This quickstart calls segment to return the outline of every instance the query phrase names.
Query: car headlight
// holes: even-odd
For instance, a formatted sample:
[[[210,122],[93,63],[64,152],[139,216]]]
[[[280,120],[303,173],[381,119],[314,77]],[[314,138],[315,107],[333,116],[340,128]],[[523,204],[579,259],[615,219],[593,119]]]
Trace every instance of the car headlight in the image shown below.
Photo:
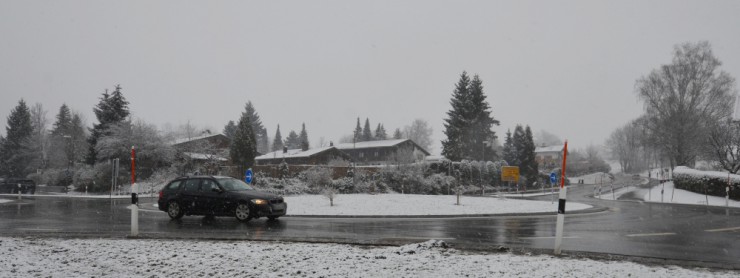
[[[263,199],[255,199],[251,200],[251,202],[257,205],[263,205],[268,203],[268,201]]]

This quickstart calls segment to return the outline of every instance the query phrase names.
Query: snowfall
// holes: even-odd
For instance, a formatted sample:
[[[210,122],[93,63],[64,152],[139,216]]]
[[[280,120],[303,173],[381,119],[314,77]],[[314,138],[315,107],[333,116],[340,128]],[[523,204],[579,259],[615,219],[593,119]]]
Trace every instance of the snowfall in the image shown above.
[[[474,253],[455,250],[442,241],[431,240],[426,242],[396,247],[382,247],[327,244],[236,241],[200,241],[121,239],[88,239],[18,238],[0,237],[0,277],[252,277],[505,277],[737,277],[737,272],[673,266],[645,265],[631,262],[552,257],[548,255],[517,255],[509,253]]]

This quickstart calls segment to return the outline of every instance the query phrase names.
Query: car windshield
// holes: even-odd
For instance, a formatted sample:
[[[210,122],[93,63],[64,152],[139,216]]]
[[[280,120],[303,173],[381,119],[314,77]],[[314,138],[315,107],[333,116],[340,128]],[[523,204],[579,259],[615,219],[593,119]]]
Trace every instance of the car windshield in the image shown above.
[[[218,181],[226,191],[237,191],[254,190],[251,186],[240,180],[232,178],[224,178],[222,179],[218,179]]]

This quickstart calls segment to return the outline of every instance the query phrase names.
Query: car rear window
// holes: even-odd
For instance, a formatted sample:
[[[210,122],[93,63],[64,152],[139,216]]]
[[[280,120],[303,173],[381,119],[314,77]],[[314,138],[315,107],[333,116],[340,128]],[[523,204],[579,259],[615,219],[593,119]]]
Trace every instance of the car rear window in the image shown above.
[[[175,190],[179,189],[182,182],[182,180],[176,180],[178,181],[174,181],[167,185],[166,188],[168,190]]]

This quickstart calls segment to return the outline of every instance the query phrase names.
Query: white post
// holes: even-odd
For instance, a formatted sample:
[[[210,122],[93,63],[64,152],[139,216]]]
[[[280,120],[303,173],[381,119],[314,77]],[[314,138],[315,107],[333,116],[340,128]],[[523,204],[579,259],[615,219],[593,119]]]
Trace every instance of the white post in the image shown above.
[[[567,188],[565,187],[561,187],[559,195],[559,202],[557,218],[556,231],[556,235],[554,251],[554,255],[561,255],[561,247],[563,234],[565,209]]]
[[[135,199],[136,197],[133,197],[132,200],[132,205],[128,206],[131,208],[131,236],[134,237],[138,236],[139,232],[138,225],[138,205]],[[138,187],[136,183],[135,182],[132,186],[132,195],[135,196],[136,192],[138,191],[137,188]]]
[[[18,200],[21,200],[22,196],[21,198],[21,190],[22,186],[20,183],[16,186],[18,186]]]
[[[730,206],[729,205],[729,186],[727,186],[726,189],[726,207]]]

